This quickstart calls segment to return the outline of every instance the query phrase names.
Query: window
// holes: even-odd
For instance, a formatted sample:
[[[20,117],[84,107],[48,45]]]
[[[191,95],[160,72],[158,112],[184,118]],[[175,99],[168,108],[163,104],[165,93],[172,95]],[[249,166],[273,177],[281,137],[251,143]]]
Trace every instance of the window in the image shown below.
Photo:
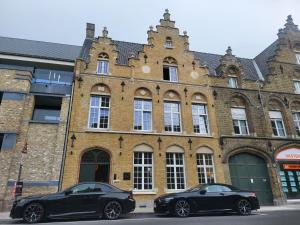
[[[43,83],[56,84],[71,85],[72,83],[73,76],[73,72],[67,71],[52,70],[46,69],[36,69],[35,68],[34,73],[33,83]]]
[[[104,129],[109,127],[110,100],[109,96],[91,96],[90,105],[89,124],[89,128],[100,128]]]
[[[2,101],[3,96],[3,92],[0,92],[0,106]]]
[[[300,81],[294,81],[295,92],[296,94],[300,94]]]
[[[243,108],[231,108],[232,119],[233,121],[234,133],[238,135],[248,135],[249,133],[248,126],[245,109]]]
[[[4,138],[4,134],[2,133],[0,133],[0,152],[1,152],[3,140]]]
[[[95,190],[95,184],[93,183],[89,183],[91,184],[80,184],[76,186],[71,189],[72,194],[88,193],[96,191]],[[96,190],[99,191],[99,190],[100,189]]]
[[[294,112],[293,115],[294,125],[296,130],[297,136],[300,136],[300,112]]]
[[[297,64],[300,64],[300,53],[296,53],[295,55],[296,55]]]
[[[202,153],[198,153],[197,156],[197,169],[199,184],[212,183],[216,182],[215,181],[214,164],[213,160],[213,156],[212,154]]]
[[[207,105],[203,104],[199,104],[193,103],[192,106],[192,112],[193,122],[194,132],[196,133],[203,134],[207,134],[209,133],[208,116],[207,109]]]
[[[285,131],[282,115],[280,111],[269,111],[269,115],[271,122],[272,129],[273,131],[273,135],[276,136],[286,136]]]
[[[207,192],[228,192],[232,191],[229,187],[221,185],[208,185],[206,188]]]
[[[173,82],[177,82],[178,81],[177,72],[177,67],[169,66],[164,66],[163,69],[163,79],[169,81]]]
[[[151,100],[135,99],[134,102],[134,129],[136,130],[151,131],[152,129],[152,102]]]
[[[109,63],[107,60],[99,60],[97,66],[97,73],[99,74],[108,75],[108,71]]]
[[[182,153],[166,153],[166,162],[167,182],[167,189],[172,190],[180,190],[185,189],[185,179],[184,160],[184,154]]]
[[[55,122],[59,122],[60,118],[60,113],[61,109],[62,99],[61,97],[39,96],[35,96],[35,103],[32,120],[35,121],[40,121]]]
[[[164,117],[165,131],[172,132],[181,132],[181,119],[180,108],[180,104],[176,102],[164,102]]]
[[[152,190],[153,188],[153,156],[152,152],[134,152],[134,189],[137,190]]]
[[[167,36],[165,44],[165,48],[172,48],[172,40],[169,36],[168,38]]]
[[[238,86],[237,82],[237,78],[235,77],[229,77],[228,83],[228,87],[233,88],[237,88]]]

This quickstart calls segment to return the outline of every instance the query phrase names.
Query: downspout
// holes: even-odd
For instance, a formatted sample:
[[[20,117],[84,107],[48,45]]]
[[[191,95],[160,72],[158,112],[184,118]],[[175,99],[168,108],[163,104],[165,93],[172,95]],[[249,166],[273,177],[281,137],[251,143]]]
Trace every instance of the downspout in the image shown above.
[[[66,132],[64,144],[63,151],[62,160],[61,164],[59,180],[58,191],[61,191],[62,185],[63,176],[64,172],[64,169],[66,154],[68,142],[69,128],[71,117],[72,105],[73,101],[74,89],[75,83],[75,79],[73,79],[70,99],[68,112],[66,128]],[[74,73],[75,75],[75,70]]]

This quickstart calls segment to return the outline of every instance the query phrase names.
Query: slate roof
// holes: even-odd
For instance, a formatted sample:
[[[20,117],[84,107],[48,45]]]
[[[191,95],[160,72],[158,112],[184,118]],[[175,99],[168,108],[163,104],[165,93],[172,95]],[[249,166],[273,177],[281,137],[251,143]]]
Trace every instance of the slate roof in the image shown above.
[[[62,44],[47,42],[28,40],[15,38],[3,37],[0,36],[0,54],[4,54],[20,56],[40,58],[43,59],[47,59],[65,61],[74,62],[79,55],[81,48],[81,46]]]
[[[0,37],[0,54],[5,54],[41,58],[46,59],[50,59],[74,62],[78,57],[83,58],[87,63],[89,60],[89,51],[94,40],[86,38],[82,47],[73,45],[62,44],[21,39],[4,37]],[[259,73],[254,65],[254,61],[255,61],[260,71],[265,78],[268,73],[267,65],[266,63],[269,57],[275,54],[277,44],[276,40],[266,49],[253,59],[241,58],[237,58],[242,64],[245,76],[245,79],[254,80],[260,79]],[[118,56],[117,63],[123,65],[127,65],[129,56],[133,53],[136,58],[137,58],[139,52],[144,50],[144,44],[142,44],[113,40],[113,43],[117,45]],[[195,58],[199,59],[203,63],[208,66],[210,75],[217,76],[216,69],[219,65],[222,55],[200,52],[193,51]]]

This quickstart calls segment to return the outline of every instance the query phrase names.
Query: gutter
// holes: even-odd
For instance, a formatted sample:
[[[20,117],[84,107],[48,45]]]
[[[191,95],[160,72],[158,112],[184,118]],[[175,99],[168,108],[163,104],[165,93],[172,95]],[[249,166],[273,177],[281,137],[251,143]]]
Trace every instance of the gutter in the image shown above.
[[[69,105],[68,115],[67,119],[66,130],[65,140],[64,143],[63,152],[61,165],[59,179],[58,187],[58,191],[61,191],[62,185],[63,176],[64,172],[65,161],[67,148],[68,143],[69,129],[70,122],[71,118],[71,114],[73,101],[74,90],[75,82],[75,78],[73,82]]]

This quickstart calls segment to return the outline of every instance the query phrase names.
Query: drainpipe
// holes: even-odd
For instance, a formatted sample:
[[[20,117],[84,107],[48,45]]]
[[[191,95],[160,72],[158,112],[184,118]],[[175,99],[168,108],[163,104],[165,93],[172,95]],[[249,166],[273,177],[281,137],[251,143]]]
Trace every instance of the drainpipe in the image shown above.
[[[69,128],[71,117],[71,113],[73,100],[74,90],[75,83],[75,79],[73,79],[73,81],[70,99],[68,112],[66,128],[66,132],[64,144],[63,150],[62,161],[60,171],[59,180],[58,191],[61,191],[62,186],[62,182],[64,171],[65,160],[66,156],[67,146],[68,142]],[[74,73],[75,75],[75,72]]]

